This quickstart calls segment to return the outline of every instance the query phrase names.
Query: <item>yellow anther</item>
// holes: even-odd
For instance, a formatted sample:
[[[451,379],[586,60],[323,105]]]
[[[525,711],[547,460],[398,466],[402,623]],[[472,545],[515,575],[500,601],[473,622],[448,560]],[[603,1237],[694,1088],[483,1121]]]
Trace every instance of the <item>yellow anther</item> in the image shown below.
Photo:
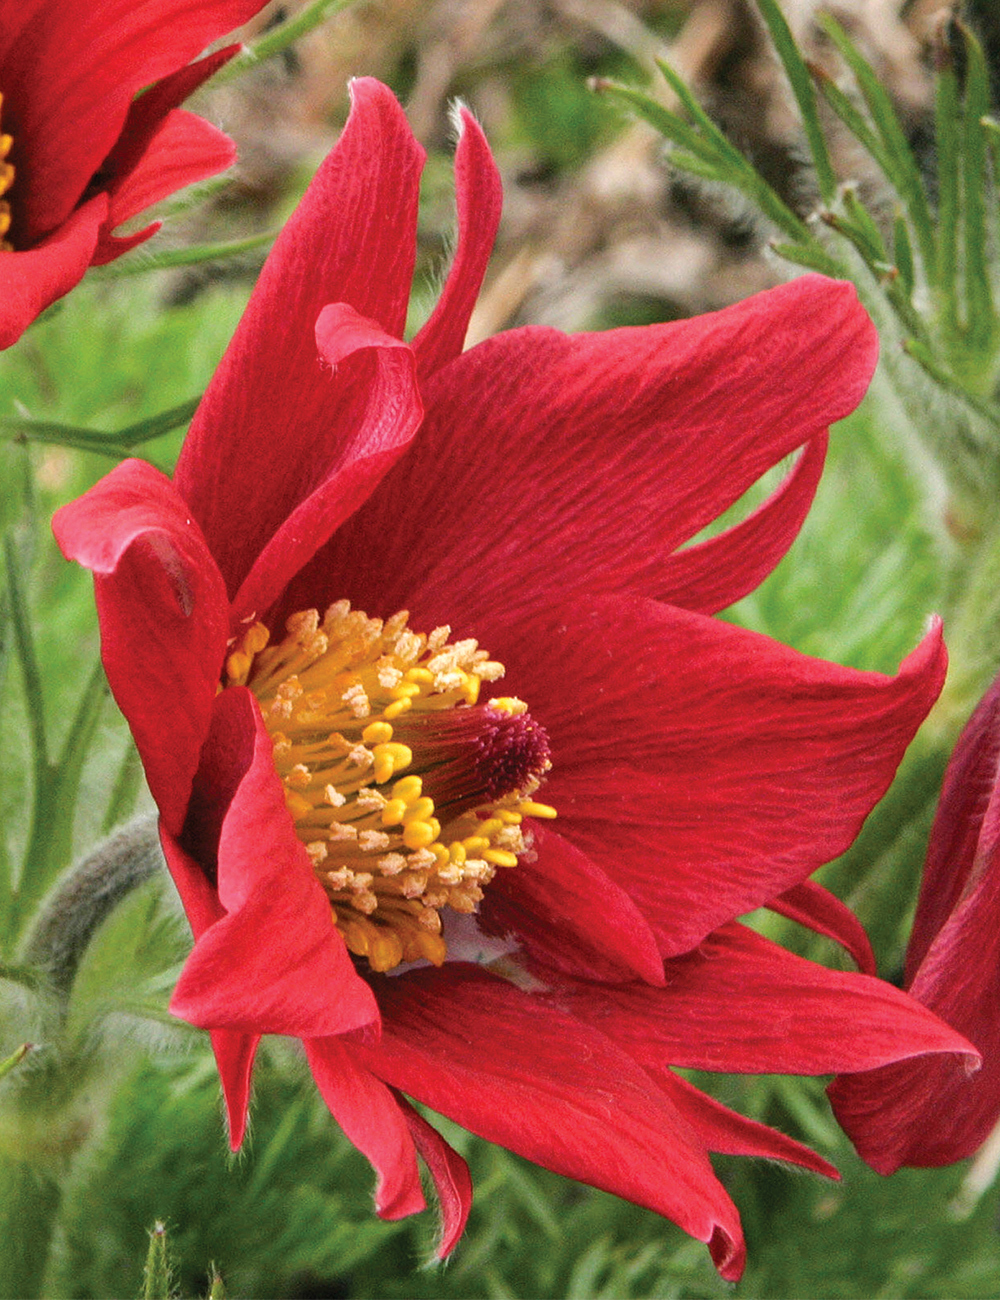
[[[386,783],[396,771],[404,770],[412,761],[412,751],[405,745],[390,742],[375,745],[372,750],[375,780],[380,785]]]
[[[517,865],[518,860],[515,854],[503,850],[495,849],[485,849],[482,853],[482,858],[488,862],[498,866],[508,867],[512,867]]]
[[[557,810],[551,806],[532,801],[521,801],[518,806],[520,811],[523,815],[543,819],[553,819],[557,817]]]
[[[386,803],[381,815],[382,824],[388,826],[402,822],[409,805],[403,799],[393,798]]]
[[[231,684],[244,684],[252,664],[252,657],[248,654],[241,650],[236,650],[229,655],[226,661],[226,672]],[[0,234],[6,233],[6,229],[2,229]]]
[[[340,929],[346,945],[351,952],[358,956],[364,957],[368,955],[369,943],[368,928],[357,921],[345,920],[340,923]]]
[[[528,798],[550,765],[542,729],[510,727],[510,777],[506,776],[508,734],[501,719],[496,763],[501,788],[492,796],[493,766],[480,772],[477,758],[467,758],[469,731],[480,724],[481,683],[501,679],[504,669],[471,639],[449,642],[450,630],[443,625],[427,635],[409,629],[404,611],[383,622],[340,601],[321,618],[315,610],[300,611],[286,620],[288,634],[271,643],[267,628],[251,614],[228,647],[221,687],[245,682],[256,695],[274,746],[275,764],[299,838],[330,901],[334,922],[354,958],[366,960],[371,971],[389,971],[411,961],[443,962],[448,955],[442,924],[447,912],[473,914],[496,873],[522,860],[526,848],[519,825],[525,816],[554,817],[555,810]],[[488,701],[495,712],[517,718],[527,707],[513,696]],[[0,196],[0,249],[7,205]],[[4,139],[0,136],[0,188],[4,178]],[[515,775],[524,747],[524,777]]]
[[[393,931],[386,929],[380,929],[376,937],[369,942],[367,956],[372,969],[379,972],[384,972],[392,969],[403,960],[403,950],[401,942]]]
[[[405,812],[404,822],[408,824],[416,820],[428,820],[433,816],[435,809],[434,801],[428,797],[424,796],[410,803]]]
[[[313,805],[309,800],[291,790],[286,789],[286,805],[293,819],[303,819],[312,813]]]
[[[439,935],[419,931],[415,941],[422,956],[436,966],[440,966],[444,963],[447,953],[447,947],[444,939]]]
[[[409,848],[414,850],[428,847],[436,839],[440,829],[439,825],[432,818],[431,822],[419,820],[408,823],[403,829],[403,843]]]
[[[420,776],[410,775],[399,779],[392,787],[392,797],[410,803],[422,795],[422,780]]]
[[[243,648],[249,655],[255,655],[264,649],[268,644],[270,636],[267,626],[257,621],[246,632],[243,639]]]

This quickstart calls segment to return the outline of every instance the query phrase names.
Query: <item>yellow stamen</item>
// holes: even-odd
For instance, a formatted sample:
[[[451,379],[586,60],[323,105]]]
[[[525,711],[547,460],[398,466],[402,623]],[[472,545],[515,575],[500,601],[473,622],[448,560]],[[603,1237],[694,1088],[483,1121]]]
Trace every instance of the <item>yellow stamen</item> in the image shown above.
[[[518,806],[518,811],[524,816],[529,816],[541,819],[553,819],[557,817],[557,810],[548,805],[530,801],[521,801]]]
[[[496,870],[514,868],[529,845],[521,826],[524,816],[554,817],[555,810],[530,800],[549,766],[547,740],[520,699],[502,696],[479,706],[481,683],[498,681],[505,670],[471,639],[449,642],[450,629],[442,626],[425,635],[410,631],[404,611],[383,623],[339,601],[321,618],[316,610],[299,611],[287,620],[285,638],[272,644],[266,626],[255,621],[229,647],[224,685],[245,684],[255,693],[274,745],[274,760],[296,830],[331,901],[334,920],[350,951],[380,973],[417,959],[440,965],[447,957],[441,912],[473,913]]]
[[[0,195],[4,195],[10,190],[15,178],[15,167],[6,161],[13,144],[13,137],[7,133],[0,133]],[[6,199],[0,199],[0,251],[13,251],[13,245],[3,237],[9,232],[12,219],[10,204]],[[4,97],[0,93],[0,108]]]

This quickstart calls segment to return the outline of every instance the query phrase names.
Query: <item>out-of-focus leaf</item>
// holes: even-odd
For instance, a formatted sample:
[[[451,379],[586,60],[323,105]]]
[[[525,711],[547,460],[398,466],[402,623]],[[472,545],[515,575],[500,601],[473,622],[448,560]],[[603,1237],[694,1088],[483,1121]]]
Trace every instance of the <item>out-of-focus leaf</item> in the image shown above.
[[[110,264],[105,276],[110,279],[166,269],[190,266],[237,256],[271,244],[277,236],[277,231],[269,231],[232,241],[194,245],[182,248],[163,250],[148,250],[144,244],[135,253]]]
[[[106,432],[28,418],[0,417],[0,436],[11,439],[20,439],[64,446],[121,458],[143,443],[150,441],[188,422],[200,403],[200,396],[115,432]]]
[[[828,204],[832,203],[836,192],[836,180],[817,113],[814,87],[807,68],[776,0],[757,0],[757,4],[786,73],[800,112],[822,199]]]
[[[925,265],[925,273],[931,284],[937,284],[938,272],[936,246],[933,224],[926,195],[918,166],[888,94],[871,67],[862,57],[843,30],[831,16],[823,14],[817,20],[835,45],[854,75],[883,144],[879,159],[887,178],[897,190],[909,213]]]
[[[297,15],[280,23],[264,34],[251,46],[246,48],[221,69],[212,80],[215,85],[237,78],[251,68],[281,53],[303,36],[329,18],[351,6],[357,0],[311,0]]]

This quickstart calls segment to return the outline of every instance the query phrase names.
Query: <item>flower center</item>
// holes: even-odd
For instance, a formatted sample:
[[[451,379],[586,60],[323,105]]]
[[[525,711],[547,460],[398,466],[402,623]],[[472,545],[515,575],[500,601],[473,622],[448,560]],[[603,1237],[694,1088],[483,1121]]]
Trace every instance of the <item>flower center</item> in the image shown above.
[[[13,144],[13,137],[9,134],[0,133],[0,196],[6,195],[13,183],[16,169],[6,160]],[[0,251],[13,251],[13,246],[5,237],[10,228],[12,218],[10,204],[6,199],[0,198]],[[2,107],[2,95],[0,95],[0,107]]]
[[[554,818],[555,810],[530,798],[551,766],[546,733],[517,698],[501,697],[479,704],[480,685],[500,679],[505,670],[472,640],[449,642],[450,628],[440,627],[426,635],[408,629],[406,610],[383,622],[338,601],[321,618],[315,609],[291,615],[284,640],[270,646],[268,629],[254,622],[233,647],[226,663],[227,684],[246,684],[258,699],[297,832],[332,903],[335,922],[350,951],[381,972],[420,958],[441,965],[448,953],[442,931],[441,909],[472,914],[497,869],[514,867],[528,846],[522,827],[523,816]]]

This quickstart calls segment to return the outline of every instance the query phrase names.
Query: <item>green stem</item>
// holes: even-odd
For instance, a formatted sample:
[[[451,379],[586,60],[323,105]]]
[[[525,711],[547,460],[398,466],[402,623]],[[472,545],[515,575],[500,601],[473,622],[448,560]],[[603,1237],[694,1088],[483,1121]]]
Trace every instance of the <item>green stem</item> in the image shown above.
[[[24,959],[27,964],[44,971],[52,988],[64,999],[68,996],[81,959],[94,932],[126,895],[158,873],[163,865],[155,815],[148,815],[134,820],[110,836],[70,870],[51,894],[37,916],[24,948]]]
[[[0,1300],[20,1300],[41,1295],[55,1223],[61,1200],[59,1182],[33,1165],[6,1157],[0,1159]]]

